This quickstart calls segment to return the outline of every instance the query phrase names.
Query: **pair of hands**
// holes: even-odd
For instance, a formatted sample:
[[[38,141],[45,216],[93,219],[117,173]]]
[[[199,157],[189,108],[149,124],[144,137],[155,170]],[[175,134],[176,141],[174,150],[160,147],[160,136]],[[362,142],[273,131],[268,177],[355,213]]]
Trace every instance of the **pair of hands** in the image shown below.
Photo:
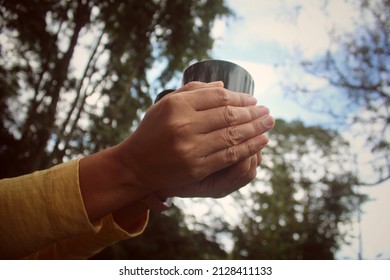
[[[256,175],[256,168],[261,162],[261,150],[268,142],[268,138],[263,134],[274,126],[274,120],[269,114],[269,110],[263,106],[256,106],[256,99],[246,94],[234,92],[224,89],[222,82],[205,83],[197,82],[191,82],[180,89],[166,96],[150,108],[137,129],[129,138],[118,146],[120,153],[120,160],[131,173],[132,187],[143,190],[146,194],[154,192],[161,198],[177,196],[182,197],[210,197],[219,198],[227,195],[252,181]]]
[[[93,222],[112,212],[116,222],[128,230],[145,210],[144,200],[149,197],[164,199],[168,197],[223,197],[244,186],[255,178],[257,165],[261,163],[261,150],[268,142],[268,138],[263,134],[274,126],[274,120],[269,114],[269,110],[262,106],[256,106],[256,99],[246,94],[234,92],[224,89],[222,82],[207,83],[192,82],[163,98],[149,109],[136,131],[127,139],[118,145],[81,159],[79,166],[79,179],[81,194],[88,217]]]

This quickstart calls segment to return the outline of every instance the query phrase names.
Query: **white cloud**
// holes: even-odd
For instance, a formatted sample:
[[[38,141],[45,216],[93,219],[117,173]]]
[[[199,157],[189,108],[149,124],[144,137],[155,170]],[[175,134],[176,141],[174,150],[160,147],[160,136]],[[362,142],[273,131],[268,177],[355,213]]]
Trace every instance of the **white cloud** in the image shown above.
[[[311,56],[323,51],[328,48],[330,43],[329,34],[330,29],[334,27],[338,30],[344,30],[351,31],[355,26],[353,20],[357,18],[357,12],[352,5],[342,0],[332,0],[325,8],[321,1],[298,1],[294,0],[264,1],[256,1],[230,0],[229,3],[233,10],[242,18],[232,24],[231,28],[224,29],[218,28],[218,37],[221,37],[222,31],[225,31],[225,39],[237,49],[246,50],[252,49],[255,51],[256,45],[268,42],[275,43],[286,49],[291,49],[298,46],[305,50],[306,55]]]
[[[322,5],[324,1],[300,0],[276,0],[272,1],[264,0],[228,0],[229,5],[242,18],[237,21],[233,21],[228,28],[221,23],[216,23],[213,33],[217,41],[214,51],[215,56],[223,59],[230,60],[246,68],[252,75],[255,81],[255,95],[261,103],[270,108],[273,116],[289,120],[298,118],[310,123],[321,123],[324,118],[320,115],[315,115],[285,97],[279,83],[284,78],[273,65],[272,59],[292,51],[294,47],[299,47],[305,51],[305,56],[312,56],[324,52],[330,46],[329,31],[333,28],[338,32],[350,32],[358,28],[359,17],[353,1],[335,0],[329,0],[325,10]],[[378,253],[383,253],[382,258],[390,258],[390,243],[387,238],[390,233],[390,223],[383,217],[383,213],[387,213],[389,208],[389,186],[374,187],[367,193],[378,200],[367,203],[364,207],[365,212],[362,218],[363,234],[363,256],[367,258],[375,258]],[[298,80],[312,88],[322,87],[326,81],[297,73],[289,73],[289,77],[296,75]],[[357,242],[353,239],[353,244],[344,246],[337,256],[341,258],[347,257],[352,258],[357,258]],[[259,63],[260,59],[264,59],[264,49],[274,47],[273,51],[277,55],[265,63]],[[367,153],[362,153],[361,148],[354,147],[361,157],[366,157]],[[357,225],[355,222],[350,233],[355,234]],[[364,176],[370,176],[365,171]],[[353,146],[357,143],[355,138]]]
[[[217,19],[219,20],[216,20],[213,27],[211,31],[211,35],[215,40],[221,39],[226,31],[226,26],[227,28],[225,21],[221,19]],[[1,39],[1,35],[0,37]]]
[[[233,60],[233,62],[243,67],[250,73],[254,80],[255,84],[255,88],[254,97],[261,98],[267,95],[268,92],[274,87],[278,85],[278,76],[274,67],[270,65],[259,63],[245,61],[239,60]]]

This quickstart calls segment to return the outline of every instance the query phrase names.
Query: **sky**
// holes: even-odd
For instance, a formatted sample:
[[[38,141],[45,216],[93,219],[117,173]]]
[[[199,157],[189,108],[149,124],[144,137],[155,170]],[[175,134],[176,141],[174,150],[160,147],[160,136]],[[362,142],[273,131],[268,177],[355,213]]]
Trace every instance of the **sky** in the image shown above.
[[[246,68],[252,75],[255,81],[255,96],[260,103],[268,107],[274,117],[290,120],[299,119],[308,124],[319,124],[328,123],[329,119],[323,115],[315,114],[301,106],[292,98],[284,94],[280,84],[286,77],[283,66],[292,54],[297,46],[304,51],[304,55],[309,58],[323,53],[330,44],[328,32],[332,26],[329,20],[340,30],[352,31],[355,26],[352,20],[357,18],[357,11],[341,0],[330,0],[325,14],[322,8],[322,1],[302,0],[277,0],[273,1],[263,0],[227,0],[228,4],[239,17],[234,20],[230,20],[227,25],[224,21],[217,21],[213,30],[213,35],[216,40],[212,53],[213,58],[232,61]],[[390,221],[388,215],[390,208],[390,182],[378,186],[364,189],[363,192],[369,194],[372,200],[364,205],[361,226],[363,259],[390,259]],[[357,259],[359,247],[357,238],[352,238],[349,245],[343,245],[340,251],[335,255],[339,259]],[[324,81],[315,77],[304,76],[302,81],[315,87],[324,85]],[[355,222],[352,226],[344,229],[357,236],[359,228],[355,218]],[[352,142],[353,149],[361,149],[361,141]]]
[[[211,53],[212,58],[231,61],[241,65],[249,71],[255,80],[255,96],[260,104],[267,106],[275,118],[281,118],[289,121],[298,119],[308,124],[318,124],[329,125],[331,119],[325,115],[315,114],[284,93],[281,85],[287,77],[298,79],[312,88],[316,88],[326,85],[326,80],[303,74],[296,69],[286,68],[286,65],[291,65],[297,47],[302,50],[302,55],[307,58],[312,58],[323,53],[331,44],[328,34],[330,29],[336,25],[338,31],[353,31],[356,25],[353,21],[358,18],[358,12],[343,0],[330,0],[324,12],[322,0],[225,0],[238,17],[227,22],[219,19],[215,24],[212,34],[216,41]],[[390,220],[386,215],[390,209],[390,182],[364,190],[372,200],[364,205],[361,226],[363,259],[390,259]],[[344,245],[336,255],[337,259],[357,259],[359,247],[357,238],[352,238],[349,245]],[[229,195],[225,200],[224,208],[219,210],[224,217],[233,222],[237,217],[232,199]],[[348,139],[352,139],[352,146],[363,158],[371,158],[370,153],[362,153],[363,141],[357,141],[352,134],[344,134]],[[200,216],[209,211],[207,203],[198,203],[195,212],[192,204],[188,213]],[[352,226],[342,228],[357,237],[359,228],[356,217]],[[152,79],[161,70],[158,65],[150,74]],[[365,176],[373,175],[366,171]],[[177,81],[173,81],[173,85],[177,86]]]

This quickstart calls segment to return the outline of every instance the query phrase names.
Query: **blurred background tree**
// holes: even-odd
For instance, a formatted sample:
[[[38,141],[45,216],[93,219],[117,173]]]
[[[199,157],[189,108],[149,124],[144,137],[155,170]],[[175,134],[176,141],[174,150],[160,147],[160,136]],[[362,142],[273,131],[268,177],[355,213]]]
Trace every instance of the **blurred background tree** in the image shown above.
[[[295,121],[289,123],[278,119],[276,127],[270,132],[271,146],[265,151],[266,157],[262,165],[261,172],[253,186],[234,194],[242,210],[241,222],[233,229],[232,233],[234,244],[232,255],[233,259],[334,259],[339,245],[343,243],[349,233],[340,231],[340,224],[347,225],[359,207],[368,197],[359,194],[357,187],[357,180],[353,172],[354,168],[348,145],[336,131],[327,130],[317,126],[306,126],[301,122]]]
[[[222,0],[214,1],[180,1],[174,0],[154,1],[120,0],[116,1],[102,0],[71,1],[29,0],[14,1],[0,0],[0,115],[1,119],[0,126],[0,178],[15,176],[61,163],[64,159],[89,154],[118,143],[128,135],[139,120],[140,116],[151,104],[157,89],[169,82],[178,70],[182,70],[193,61],[207,58],[213,45],[213,39],[210,34],[214,21],[220,17],[230,17],[232,13]],[[152,68],[156,80],[153,88],[148,77]]]
[[[369,164],[376,173],[376,178],[367,179],[362,177],[360,184],[375,185],[390,179],[390,133],[389,129],[390,117],[390,0],[358,0],[350,3],[355,6],[358,15],[353,23],[354,27],[352,31],[341,31],[335,26],[329,30],[330,42],[327,52],[308,57],[303,49],[299,49],[292,59],[296,61],[298,65],[293,65],[297,80],[286,78],[284,85],[285,91],[291,94],[307,108],[327,114],[332,117],[332,122],[337,124],[339,129],[345,130],[352,129],[356,137],[364,137],[365,145],[375,157],[366,160],[366,169]],[[308,87],[306,83],[302,83],[302,77],[308,74],[323,81],[320,86]],[[324,0],[324,14],[328,2]],[[287,77],[291,77],[291,68]],[[329,100],[338,100],[336,104]]]
[[[176,74],[194,61],[207,58],[213,45],[211,30],[216,19],[232,17],[233,13],[222,0],[189,1],[185,0],[120,0],[50,1],[26,0],[14,1],[0,0],[0,178],[15,176],[51,166],[81,155],[87,155],[113,145],[123,140],[136,126],[158,91],[162,90]],[[264,163],[258,181],[234,195],[237,213],[241,213],[239,226],[233,227],[226,222],[226,217],[216,215],[212,204],[206,222],[190,220],[178,207],[158,216],[153,215],[145,233],[137,238],[125,241],[105,250],[95,258],[112,259],[214,259],[235,258],[272,259],[333,258],[335,251],[346,235],[339,230],[339,225],[348,222],[357,205],[367,199],[356,191],[357,180],[350,167],[348,146],[336,132],[318,127],[307,127],[299,122],[287,123],[279,119],[271,137],[271,147],[266,150]],[[229,235],[234,242],[232,251],[227,251],[220,239]],[[387,146],[382,143],[377,149]],[[306,68],[311,63],[303,63]]]
[[[336,132],[316,126],[305,126],[302,122],[277,120],[277,124],[270,134],[270,147],[265,149],[265,157],[257,180],[239,191],[232,194],[234,202],[235,212],[239,213],[234,223],[230,224],[227,220],[225,207],[221,204],[222,212],[218,215],[218,200],[208,200],[208,210],[201,218],[192,218],[184,215],[180,209],[175,207],[166,213],[157,216],[153,215],[145,233],[135,238],[121,242],[101,252],[93,259],[270,259],[334,259],[339,246],[351,237],[349,232],[341,229],[339,225],[348,225],[361,204],[367,200],[366,196],[359,193],[356,177],[353,173],[354,167],[353,159],[349,151],[348,143]],[[220,237],[234,241],[232,250],[225,247]],[[206,203],[202,200],[193,201],[192,210],[197,202]]]

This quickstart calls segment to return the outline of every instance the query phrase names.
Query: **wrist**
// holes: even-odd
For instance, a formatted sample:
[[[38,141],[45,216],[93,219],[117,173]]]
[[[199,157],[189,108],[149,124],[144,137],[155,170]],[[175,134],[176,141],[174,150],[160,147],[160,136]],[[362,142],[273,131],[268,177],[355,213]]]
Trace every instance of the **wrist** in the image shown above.
[[[138,200],[147,194],[142,188],[137,185],[132,177],[132,171],[127,169],[118,159],[116,154],[117,150],[113,147],[86,157],[80,160],[79,171],[79,176],[80,188],[86,210],[90,220],[94,221],[133,202]]]

